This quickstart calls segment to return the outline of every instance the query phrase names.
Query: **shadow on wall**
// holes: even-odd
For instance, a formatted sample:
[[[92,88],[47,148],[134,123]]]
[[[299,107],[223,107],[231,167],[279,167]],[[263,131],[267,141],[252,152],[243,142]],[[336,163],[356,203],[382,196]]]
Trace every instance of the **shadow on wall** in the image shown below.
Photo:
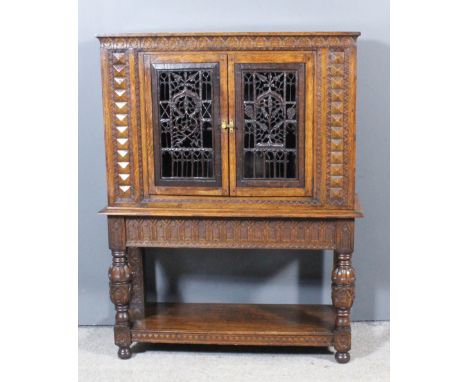
[[[389,292],[390,276],[389,272],[390,264],[390,143],[390,48],[387,44],[363,38],[358,40],[357,125],[357,140],[356,189],[359,194],[364,211],[364,218],[357,220],[355,235],[355,247],[353,262],[357,272],[356,297],[352,312],[353,320],[388,320],[390,316],[390,299]]]
[[[149,301],[180,302],[256,303],[322,303],[322,272],[324,255],[322,251],[241,250],[203,249],[146,249],[145,260],[147,297]],[[303,295],[303,290],[313,291],[307,296]]]

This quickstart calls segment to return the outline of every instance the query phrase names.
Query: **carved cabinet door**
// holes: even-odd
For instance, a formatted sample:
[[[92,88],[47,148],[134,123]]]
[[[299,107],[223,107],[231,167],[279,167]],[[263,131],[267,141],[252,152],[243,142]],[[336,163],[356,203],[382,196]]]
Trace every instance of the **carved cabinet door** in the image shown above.
[[[229,195],[228,164],[228,133],[221,128],[221,121],[227,120],[227,55],[223,54],[203,52],[175,54],[169,53],[141,53],[139,57],[140,83],[142,87],[142,111],[143,127],[142,131],[143,153],[144,186],[146,195]]]
[[[309,52],[239,52],[230,54],[228,59],[229,93],[229,117],[233,127],[229,136],[230,194],[240,196],[312,196],[312,121],[313,53]]]

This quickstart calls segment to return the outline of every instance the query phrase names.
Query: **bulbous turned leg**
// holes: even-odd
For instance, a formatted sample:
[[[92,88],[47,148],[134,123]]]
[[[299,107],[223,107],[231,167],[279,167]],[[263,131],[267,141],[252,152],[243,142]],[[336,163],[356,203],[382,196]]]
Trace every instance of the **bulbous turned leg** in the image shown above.
[[[116,313],[115,314],[114,339],[115,344],[119,347],[118,356],[122,359],[127,359],[131,357],[130,346],[132,340],[130,330],[130,316],[128,312],[128,308],[130,301],[130,296],[132,288],[131,280],[132,274],[126,260],[126,256],[125,251],[112,251],[113,260],[112,265],[109,269],[109,282],[111,299],[115,306]]]
[[[127,359],[131,357],[130,344],[131,344],[130,319],[128,310],[129,306],[131,290],[131,283],[132,273],[126,261],[126,251],[113,251],[113,265],[109,268],[110,290],[111,299],[115,306],[116,313],[115,317],[114,336],[114,342],[119,347],[118,354],[119,358],[123,359]]]
[[[355,277],[355,271],[351,264],[351,260],[353,249],[353,223],[341,222],[337,225],[337,246],[334,253],[334,267],[332,275],[332,301],[336,311],[335,328],[334,338],[335,358],[338,363],[346,363],[350,361],[351,338],[350,311],[354,301],[355,289],[354,291]]]
[[[131,357],[131,353],[130,346],[132,341],[130,328],[131,324],[129,312],[129,305],[131,297],[132,287],[132,272],[129,266],[125,244],[125,223],[123,218],[108,217],[109,235],[109,245],[112,252],[112,264],[108,271],[109,279],[110,298],[115,307],[116,312],[115,316],[114,335],[114,342],[119,347],[118,354],[119,358],[123,359],[127,359]]]
[[[332,278],[333,282],[332,287],[332,298],[333,304],[336,309],[335,329],[334,340],[334,346],[336,351],[335,358],[338,363],[347,363],[350,359],[349,351],[351,347],[350,311],[354,298],[354,279],[355,281],[354,270],[350,264],[350,254],[335,253],[336,259],[336,267],[333,273]]]

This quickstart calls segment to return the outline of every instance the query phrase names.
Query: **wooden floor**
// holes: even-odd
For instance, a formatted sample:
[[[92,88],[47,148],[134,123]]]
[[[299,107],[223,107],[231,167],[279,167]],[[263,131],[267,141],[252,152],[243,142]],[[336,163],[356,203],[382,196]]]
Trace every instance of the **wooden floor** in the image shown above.
[[[327,305],[264,305],[242,304],[180,304],[160,303],[147,306],[146,318],[135,322],[132,331],[132,340],[139,342],[174,343],[225,344],[236,345],[258,345],[325,346],[332,345],[335,315],[334,307]]]

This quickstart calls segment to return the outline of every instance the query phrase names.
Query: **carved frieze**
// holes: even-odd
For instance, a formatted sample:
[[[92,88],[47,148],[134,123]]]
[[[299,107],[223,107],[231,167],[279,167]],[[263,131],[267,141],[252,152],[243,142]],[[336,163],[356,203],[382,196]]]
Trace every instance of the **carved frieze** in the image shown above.
[[[335,230],[335,222],[322,220],[318,221],[295,219],[288,220],[272,219],[230,219],[226,218],[198,219],[185,218],[179,219],[155,218],[150,217],[146,218],[126,218],[126,224],[127,246],[181,247],[216,248],[280,248],[317,249],[334,248]]]

